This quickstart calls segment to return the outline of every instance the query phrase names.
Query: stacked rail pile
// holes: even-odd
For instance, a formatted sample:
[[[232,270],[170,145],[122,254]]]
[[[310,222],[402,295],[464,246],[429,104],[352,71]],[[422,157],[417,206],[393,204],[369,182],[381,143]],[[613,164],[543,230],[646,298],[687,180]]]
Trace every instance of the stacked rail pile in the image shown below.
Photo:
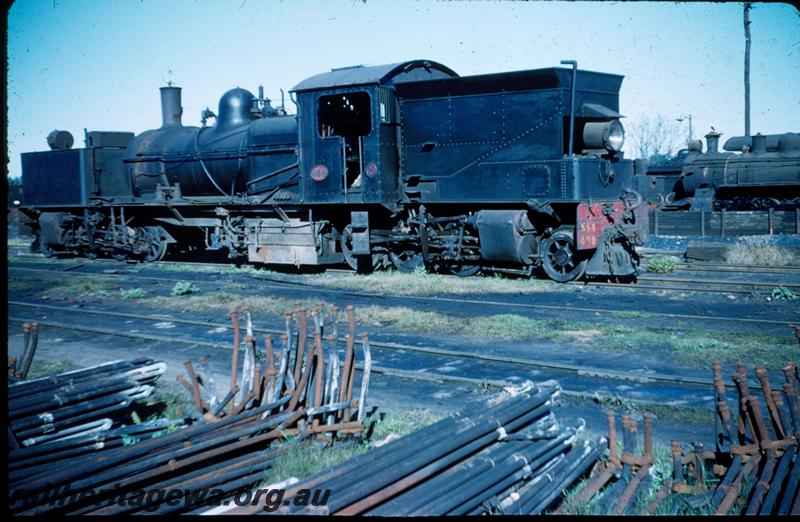
[[[146,358],[127,361],[117,361],[75,371],[8,384],[9,444],[13,450],[71,439],[107,430],[127,411],[133,401],[151,395],[154,389],[153,383],[166,371],[166,364]]]
[[[785,380],[781,390],[773,389],[764,366],[757,367],[756,374],[761,390],[760,394],[751,390],[747,366],[739,365],[732,377],[737,393],[735,407],[731,408],[719,363],[714,363],[713,367],[716,404],[715,417],[716,436],[713,451],[706,451],[703,443],[693,442],[691,451],[684,452],[681,442],[672,441],[672,476],[665,481],[646,508],[639,510],[639,514],[652,514],[658,511],[670,514],[705,510],[717,514],[775,515],[800,514],[800,467],[798,445],[800,434],[800,380],[795,363],[788,363],[783,369]],[[623,417],[625,448],[621,459],[616,458],[613,413],[609,412],[610,459],[593,471],[593,477],[570,500],[574,506],[588,501],[588,511],[597,514],[632,512],[624,510],[633,496],[642,492],[641,485],[653,479],[648,469],[652,462],[652,453],[648,456],[647,441],[644,459],[630,455],[635,448],[635,425],[627,415]],[[652,432],[652,416],[645,414],[645,430]],[[607,487],[614,477],[618,477],[615,483]],[[762,409],[762,399],[767,409]]]
[[[363,431],[370,364],[368,338],[362,335],[362,346],[366,359],[358,402],[351,400],[356,360],[354,311],[348,308],[349,331],[345,348],[345,362],[340,376],[334,336],[338,327],[335,318],[325,324],[323,309],[312,311],[313,343],[308,343],[308,316],[305,309],[287,313],[287,331],[278,354],[272,353],[270,338],[265,339],[266,364],[262,366],[256,359],[256,348],[249,319],[241,382],[237,377],[240,336],[237,311],[232,312],[235,327],[232,378],[233,387],[226,398],[215,402],[210,374],[196,375],[191,364],[186,364],[191,380],[188,384],[197,408],[195,424],[183,429],[106,451],[97,456],[69,458],[50,463],[49,468],[39,473],[27,474],[10,485],[10,509],[13,513],[122,514],[153,512],[161,514],[193,511],[206,502],[218,502],[258,485],[283,449],[281,445],[271,447],[272,442],[290,435],[300,439],[310,437],[329,441],[334,437]],[[322,335],[326,326],[333,329],[328,346],[329,366],[325,372]],[[238,404],[233,400],[239,387],[244,392]]]
[[[361,514],[398,516],[417,515],[504,513],[539,513],[559,497],[563,488],[571,484],[597,460],[605,444],[582,440],[583,423],[574,428],[561,428],[551,411],[560,388],[552,381],[535,387],[531,385],[516,395],[458,416],[452,416],[357,457],[331,470],[317,474],[288,488],[278,513],[356,515]],[[326,506],[297,507],[290,501],[299,491],[318,489],[331,491]],[[263,512],[264,503],[257,506],[237,508],[228,513]]]

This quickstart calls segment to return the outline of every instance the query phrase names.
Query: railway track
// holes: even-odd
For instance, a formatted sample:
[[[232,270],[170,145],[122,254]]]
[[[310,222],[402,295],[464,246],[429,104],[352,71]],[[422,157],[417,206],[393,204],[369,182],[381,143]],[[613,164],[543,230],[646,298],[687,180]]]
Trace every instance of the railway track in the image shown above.
[[[778,281],[738,281],[702,278],[667,277],[644,274],[637,276],[637,283],[620,283],[600,281],[578,281],[567,283],[573,285],[631,289],[639,291],[668,291],[721,293],[741,295],[751,295],[758,292],[767,294],[779,286],[795,291],[800,291],[800,283],[782,283]],[[689,262],[677,265],[676,270],[684,272],[743,273],[751,274],[778,275],[793,277],[800,277],[800,267],[776,267],[712,264],[695,265]],[[151,266],[177,266],[186,265],[188,261],[175,261],[163,260],[147,264]],[[198,262],[201,266],[213,268],[229,268],[236,265],[228,263]],[[93,263],[109,263],[119,267],[121,262],[111,259],[94,259]],[[326,273],[352,274],[354,271],[346,269],[327,269]],[[293,282],[280,281],[281,284],[293,284]],[[43,259],[35,255],[30,256]],[[147,276],[137,276],[143,278]]]
[[[598,286],[614,288],[625,288],[637,290],[696,292],[706,292],[742,295],[767,294],[779,286],[793,291],[800,291],[800,284],[775,281],[740,281],[717,279],[646,276],[639,276],[637,284],[592,281],[569,283],[579,285],[584,284],[588,286]]]
[[[249,275],[254,279],[268,283],[259,283],[259,289],[273,289],[284,290],[288,287],[300,287],[322,293],[333,295],[354,296],[370,298],[393,298],[410,302],[427,302],[451,304],[466,304],[490,306],[496,308],[576,312],[609,315],[630,313],[630,310],[616,310],[605,307],[601,308],[522,303],[515,303],[507,301],[429,296],[411,296],[407,295],[374,293],[332,288],[299,281],[290,281],[256,275]],[[66,270],[73,276],[98,277],[121,279],[133,277],[143,281],[152,281],[160,283],[171,282],[175,279],[172,275],[161,277],[157,276],[126,273],[79,272],[65,269],[59,270],[40,268],[9,266],[9,271],[41,273],[62,276]],[[674,319],[705,321],[716,321],[785,326],[787,321],[746,317],[734,317],[656,312],[646,312],[654,317]],[[605,283],[606,286],[629,288],[627,284]],[[185,274],[187,280],[201,282],[203,278],[193,278],[189,274]],[[217,281],[220,285],[231,284]],[[688,291],[698,291],[696,288]],[[749,295],[751,291],[743,292]]]
[[[676,265],[676,271],[697,272],[738,273],[744,272],[751,273],[785,275],[795,276],[800,275],[800,266],[775,266],[753,265],[737,265],[729,264],[707,263],[680,263]]]
[[[681,376],[657,372],[642,373],[532,359],[453,350],[441,348],[407,344],[383,342],[371,339],[370,344],[371,349],[418,353],[432,356],[539,369],[552,370],[569,373],[579,376],[649,384],[657,383],[684,386],[700,386],[707,387],[713,385],[712,379],[688,376]],[[102,317],[133,320],[149,323],[168,322],[192,327],[211,328],[227,331],[233,328],[227,324],[181,318],[150,317],[145,315],[95,309],[64,307],[19,301],[9,301],[9,306],[67,313],[71,316]],[[83,325],[75,323],[69,324],[50,321],[37,321],[42,326],[106,335],[125,337],[154,342],[177,343],[225,349],[230,349],[230,343],[218,343],[176,336],[156,335]],[[437,379],[454,379],[459,382],[480,383],[482,379],[463,378],[449,375],[436,375]],[[262,334],[280,335],[286,332],[282,329],[254,328],[255,332]],[[10,322],[20,323],[31,321],[17,316],[8,316]],[[410,378],[420,372],[416,371],[410,372],[394,368]],[[752,389],[760,389],[759,385],[751,383]],[[426,374],[429,380],[433,378],[430,374]],[[341,337],[340,341],[344,344],[345,338]]]

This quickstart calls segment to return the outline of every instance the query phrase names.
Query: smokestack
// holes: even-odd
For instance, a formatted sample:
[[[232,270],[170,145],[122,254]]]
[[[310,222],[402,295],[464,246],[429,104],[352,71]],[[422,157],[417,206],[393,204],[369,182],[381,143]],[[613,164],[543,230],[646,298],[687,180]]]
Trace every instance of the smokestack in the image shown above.
[[[162,118],[162,128],[174,127],[178,127],[182,126],[181,118],[182,114],[181,99],[181,87],[168,86],[160,88],[161,94]]]
[[[714,154],[718,152],[718,148],[719,138],[722,134],[712,131],[705,135],[707,143],[707,149],[706,154]]]
[[[755,154],[762,154],[767,152],[766,141],[766,136],[758,133],[752,136],[752,142],[753,148],[752,152]]]

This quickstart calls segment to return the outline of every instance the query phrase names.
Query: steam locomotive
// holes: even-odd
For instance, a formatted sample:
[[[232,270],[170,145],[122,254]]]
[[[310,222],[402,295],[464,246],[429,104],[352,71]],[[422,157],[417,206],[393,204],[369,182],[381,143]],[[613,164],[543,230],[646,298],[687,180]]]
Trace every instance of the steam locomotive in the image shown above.
[[[567,281],[587,275],[630,276],[639,262],[633,247],[647,239],[647,213],[634,187],[635,164],[620,153],[625,134],[618,110],[622,76],[567,68],[552,68],[462,77],[440,63],[425,59],[387,65],[336,69],[303,80],[289,92],[298,114],[288,115],[283,102],[275,108],[266,97],[237,87],[223,94],[217,112],[203,110],[200,127],[182,125],[181,89],[172,85],[161,88],[162,127],[137,135],[127,132],[85,132],[85,147],[73,150],[71,134],[56,130],[47,137],[51,150],[21,154],[24,200],[21,206],[37,235],[32,247],[46,255],[69,253],[151,261],[163,258],[169,248],[195,252],[226,249],[229,257],[272,265],[330,265],[344,262],[362,272],[393,266],[402,271],[441,270],[465,276],[484,270],[530,275],[538,266],[555,281]]]
[[[692,140],[687,150],[682,151],[670,162],[649,167],[647,172],[651,187],[641,189],[646,196],[655,194],[657,203],[665,210],[764,210],[770,208],[784,210],[800,208],[800,134],[788,132],[783,134],[769,135],[738,136],[730,138],[724,143],[723,152],[719,151],[719,139],[722,134],[712,131],[705,136],[708,145],[704,154],[701,140]]]

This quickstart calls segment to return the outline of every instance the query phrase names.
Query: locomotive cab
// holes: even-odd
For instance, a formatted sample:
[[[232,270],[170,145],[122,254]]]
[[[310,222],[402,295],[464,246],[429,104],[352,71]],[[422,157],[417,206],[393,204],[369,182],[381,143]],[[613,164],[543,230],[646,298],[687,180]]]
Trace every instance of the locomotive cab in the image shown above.
[[[299,111],[299,131],[301,147],[300,164],[302,176],[302,199],[304,203],[371,203],[393,208],[399,200],[399,179],[400,157],[398,146],[400,125],[398,103],[393,86],[397,83],[456,76],[454,72],[442,65],[434,62],[420,60],[403,63],[369,67],[360,66],[335,69],[303,81],[293,89],[297,96]]]

